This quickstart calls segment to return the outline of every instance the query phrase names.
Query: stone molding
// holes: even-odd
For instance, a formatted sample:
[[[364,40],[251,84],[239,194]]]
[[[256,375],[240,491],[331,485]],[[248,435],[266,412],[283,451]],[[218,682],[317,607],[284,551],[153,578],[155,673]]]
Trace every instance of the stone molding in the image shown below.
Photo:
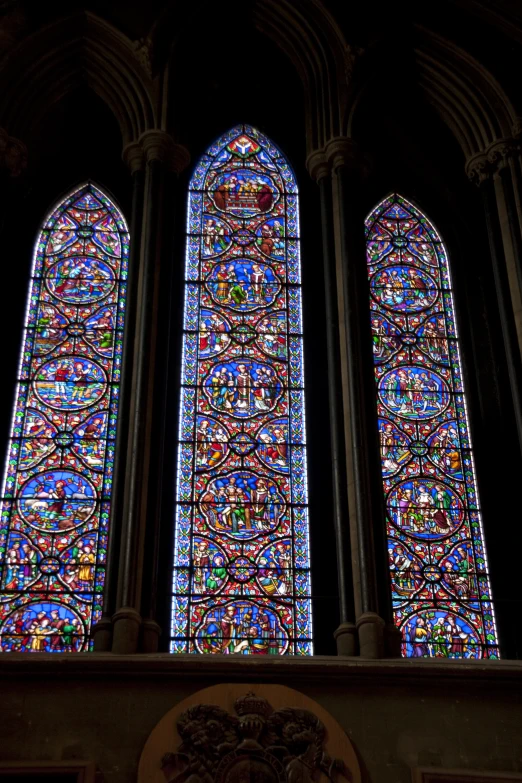
[[[144,169],[147,163],[159,161],[165,165],[169,171],[178,174],[186,168],[190,161],[190,154],[186,147],[176,143],[167,132],[160,130],[151,130],[142,134],[138,141],[132,142],[124,148],[122,156],[132,175],[136,171]]]
[[[474,687],[477,682],[513,688],[522,687],[522,661],[427,659],[385,659],[341,658],[337,656],[282,657],[267,661],[255,656],[167,654],[98,654],[93,652],[82,654],[47,654],[29,655],[22,653],[8,653],[0,656],[0,678],[53,677],[61,678],[65,676],[97,679],[102,674],[114,679],[158,677],[162,679],[177,680],[238,681],[294,683],[311,682],[344,685],[368,683],[396,686],[398,681],[423,683],[437,687],[441,681],[467,683]]]

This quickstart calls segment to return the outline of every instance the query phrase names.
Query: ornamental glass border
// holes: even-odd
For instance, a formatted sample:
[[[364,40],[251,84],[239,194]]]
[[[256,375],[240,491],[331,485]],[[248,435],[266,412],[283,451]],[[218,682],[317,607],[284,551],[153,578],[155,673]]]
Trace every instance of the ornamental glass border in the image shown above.
[[[365,220],[374,363],[377,392],[382,474],[386,505],[389,563],[394,619],[402,634],[402,654],[406,657],[463,658],[499,658],[498,645],[465,396],[448,257],[440,235],[421,211],[399,194],[391,194],[378,205]]]
[[[3,651],[40,652],[76,652],[88,650],[91,626],[100,618],[105,575],[120,378],[130,233],[121,212],[101,189],[88,181],[65,196],[44,220],[35,245],[3,488],[0,530],[0,647]]]
[[[295,178],[284,156],[262,133],[247,125],[236,126],[217,140],[200,159],[190,182],[188,203],[183,347],[178,455],[171,639],[171,652],[276,655],[312,655],[312,634],[302,337],[301,283],[298,193]]]

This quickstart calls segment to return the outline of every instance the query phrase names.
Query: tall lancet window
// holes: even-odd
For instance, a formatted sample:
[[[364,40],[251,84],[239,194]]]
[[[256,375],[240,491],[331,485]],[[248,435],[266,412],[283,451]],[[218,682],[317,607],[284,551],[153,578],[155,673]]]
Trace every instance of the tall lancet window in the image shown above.
[[[100,616],[105,570],[117,412],[129,237],[124,218],[108,197],[98,188],[88,183],[67,196],[45,220],[35,247],[14,412],[3,488],[0,549],[2,553],[0,603],[0,646],[3,651],[74,652],[89,649],[89,629]]]
[[[495,658],[499,655],[464,391],[448,258],[442,240],[427,218],[400,195],[391,195],[375,208],[366,221],[368,274],[371,288],[371,317],[381,445],[383,486],[386,495],[389,563],[395,621],[403,636],[404,657]]]
[[[173,652],[275,655],[312,653],[303,380],[298,201],[296,181],[284,156],[267,138],[250,126],[238,126],[219,139],[203,156],[191,180],[189,196],[183,355],[171,646]]]

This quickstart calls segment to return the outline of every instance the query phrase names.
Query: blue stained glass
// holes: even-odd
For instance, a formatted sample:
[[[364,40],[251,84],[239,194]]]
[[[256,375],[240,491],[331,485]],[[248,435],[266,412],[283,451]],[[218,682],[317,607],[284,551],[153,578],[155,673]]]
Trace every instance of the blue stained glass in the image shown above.
[[[56,207],[45,222],[36,243],[17,390],[4,482],[0,531],[0,647],[3,651],[74,652],[89,649],[90,628],[100,617],[105,572],[119,389],[129,237],[124,218],[109,198],[93,184],[87,184],[75,190]]]
[[[244,125],[234,128],[217,141],[200,160],[190,184],[187,226],[185,307],[179,444],[171,638],[171,652],[275,655],[312,653],[302,346],[300,272],[297,186],[291,169],[277,148],[254,128]]]
[[[377,206],[366,220],[367,260],[371,294],[371,318],[378,407],[383,486],[386,499],[389,565],[395,623],[402,631],[402,655],[409,657],[470,658],[499,658],[499,654],[471,446],[455,320],[449,264],[441,238],[425,216],[407,200],[394,193]]]

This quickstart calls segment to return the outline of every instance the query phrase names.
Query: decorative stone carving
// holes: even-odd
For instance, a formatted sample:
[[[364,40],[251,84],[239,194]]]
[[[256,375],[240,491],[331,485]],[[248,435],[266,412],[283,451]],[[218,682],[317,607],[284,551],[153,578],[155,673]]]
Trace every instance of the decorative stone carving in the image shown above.
[[[367,177],[371,169],[371,162],[366,152],[362,150],[360,145],[350,137],[337,137],[329,140],[323,149],[312,151],[307,160],[307,168],[312,178],[317,181],[322,177],[340,167],[345,167],[358,174],[363,180]]]
[[[147,162],[160,161],[171,171],[179,173],[190,163],[190,154],[184,146],[177,144],[169,134],[161,130],[155,129],[146,132],[136,141],[130,143],[123,149],[123,159],[130,169],[132,173],[143,168]]]
[[[203,704],[192,706],[180,715],[177,722],[178,733],[182,741],[177,750],[164,755],[161,765],[167,783],[242,783],[247,780],[256,783],[311,783],[318,780],[322,773],[332,782],[341,776],[351,781],[352,777],[343,761],[330,757],[324,747],[326,732],[324,724],[316,715],[308,710],[288,707],[274,710],[267,700],[251,691],[234,702],[235,715],[217,705]]]
[[[470,180],[479,186],[486,179],[493,176],[509,164],[509,158],[520,154],[520,141],[515,138],[504,138],[496,141],[489,145],[487,149],[469,159],[466,164],[466,173]]]
[[[133,47],[137,58],[144,69],[150,77],[152,74],[152,67],[151,63],[152,59],[152,40],[148,37],[144,37],[134,41],[133,42]]]
[[[17,177],[23,172],[27,165],[27,150],[23,142],[9,135],[4,129],[0,128],[0,170],[5,169],[11,177]]]

